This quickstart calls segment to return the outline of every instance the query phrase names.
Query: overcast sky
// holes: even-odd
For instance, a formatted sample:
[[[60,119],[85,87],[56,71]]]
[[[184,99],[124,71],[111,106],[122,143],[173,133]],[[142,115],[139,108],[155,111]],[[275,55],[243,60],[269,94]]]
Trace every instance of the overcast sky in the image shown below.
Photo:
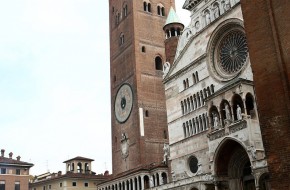
[[[5,149],[7,157],[10,151],[14,153],[13,157],[20,155],[22,160],[36,164],[31,170],[31,175],[38,175],[49,171],[54,172],[66,170],[63,161],[76,156],[82,156],[95,159],[92,169],[98,173],[103,173],[106,169],[111,170],[110,108],[109,47],[108,0],[0,0],[0,128],[1,132],[0,143],[0,149]],[[188,11],[180,10],[185,0],[177,0],[176,7],[181,20],[187,25],[189,18]]]

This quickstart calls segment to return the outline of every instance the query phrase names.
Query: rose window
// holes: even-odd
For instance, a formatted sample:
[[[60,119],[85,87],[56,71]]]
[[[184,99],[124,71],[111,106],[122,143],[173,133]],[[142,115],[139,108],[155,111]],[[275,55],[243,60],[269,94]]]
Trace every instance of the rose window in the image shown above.
[[[239,31],[234,31],[236,32],[232,32],[223,38],[220,44],[219,61],[221,69],[225,72],[230,74],[235,73],[241,70],[241,69],[245,64],[247,59],[248,53],[248,49],[245,34]]]

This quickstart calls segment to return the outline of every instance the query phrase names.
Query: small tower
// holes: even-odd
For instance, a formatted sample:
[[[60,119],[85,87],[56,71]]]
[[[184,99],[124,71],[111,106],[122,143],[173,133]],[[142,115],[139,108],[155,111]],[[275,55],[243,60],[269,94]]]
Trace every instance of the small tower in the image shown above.
[[[83,157],[78,156],[78,157],[73,158],[63,162],[64,163],[66,164],[66,172],[79,173],[87,174],[91,174],[92,173],[91,168],[91,162],[95,160]]]
[[[175,56],[179,38],[180,34],[181,35],[184,28],[184,26],[181,22],[176,13],[173,7],[171,7],[165,24],[163,28],[164,31],[166,36],[165,45],[166,61],[170,63],[170,64],[174,64],[173,63]]]

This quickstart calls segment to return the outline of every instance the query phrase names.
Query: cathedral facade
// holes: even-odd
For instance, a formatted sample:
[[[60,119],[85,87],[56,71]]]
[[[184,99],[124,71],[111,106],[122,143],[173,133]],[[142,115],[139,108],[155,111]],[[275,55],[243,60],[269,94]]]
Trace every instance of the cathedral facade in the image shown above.
[[[193,190],[208,189],[231,190],[254,189],[269,189],[267,163],[261,135],[258,112],[256,103],[255,90],[253,84],[253,76],[244,27],[240,2],[236,0],[221,0],[195,1],[187,0],[183,7],[191,12],[191,24],[184,29],[177,46],[174,62],[167,64],[164,75],[164,79],[166,98],[169,139],[172,182],[162,189],[184,189]]]

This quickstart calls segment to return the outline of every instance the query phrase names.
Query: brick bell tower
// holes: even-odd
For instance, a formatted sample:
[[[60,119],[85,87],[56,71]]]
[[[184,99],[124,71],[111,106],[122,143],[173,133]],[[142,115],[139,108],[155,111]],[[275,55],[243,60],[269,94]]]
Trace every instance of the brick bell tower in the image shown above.
[[[165,60],[164,35],[163,28],[171,6],[174,6],[174,1],[164,0],[109,0],[110,22],[110,54],[111,100],[112,153],[113,171],[114,177],[124,172],[155,163],[161,163],[164,155],[163,147],[165,143],[168,143],[167,120],[164,86],[162,82],[163,66]]]

